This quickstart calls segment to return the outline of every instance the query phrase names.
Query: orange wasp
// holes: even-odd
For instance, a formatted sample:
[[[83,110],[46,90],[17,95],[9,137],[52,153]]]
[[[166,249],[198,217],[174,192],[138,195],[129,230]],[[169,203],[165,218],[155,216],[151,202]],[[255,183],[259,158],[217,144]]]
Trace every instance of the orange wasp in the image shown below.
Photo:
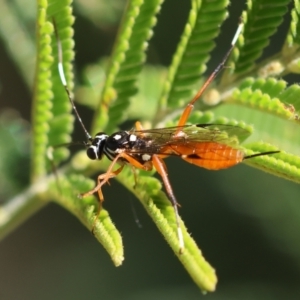
[[[123,169],[125,165],[129,165],[133,168],[141,169],[147,171],[154,169],[158,172],[162,179],[166,192],[175,212],[180,252],[184,249],[184,244],[182,232],[179,221],[178,208],[178,204],[168,177],[167,169],[163,159],[171,155],[177,156],[190,163],[211,170],[217,170],[231,167],[241,162],[246,159],[258,156],[276,153],[280,151],[273,151],[254,154],[255,155],[246,156],[243,150],[239,149],[237,141],[234,137],[245,135],[246,130],[237,126],[209,124],[186,125],[195,103],[202,95],[205,90],[223,68],[243,28],[243,24],[239,24],[238,28],[229,49],[221,62],[208,78],[200,89],[183,111],[176,127],[143,130],[140,122],[136,122],[136,128],[128,131],[120,131],[109,135],[103,132],[99,132],[93,137],[89,134],[82,121],[68,89],[62,65],[62,53],[60,41],[56,29],[55,31],[58,44],[58,51],[59,61],[58,66],[60,77],[77,118],[81,125],[85,133],[87,139],[84,143],[87,149],[87,156],[93,160],[101,160],[104,154],[112,162],[105,173],[98,176],[97,185],[91,190],[80,196],[84,197],[98,192],[100,203],[95,222],[98,218],[101,210],[101,205],[104,200],[101,188],[105,184],[112,178],[118,175]],[[114,168],[118,163],[119,167],[115,169]]]

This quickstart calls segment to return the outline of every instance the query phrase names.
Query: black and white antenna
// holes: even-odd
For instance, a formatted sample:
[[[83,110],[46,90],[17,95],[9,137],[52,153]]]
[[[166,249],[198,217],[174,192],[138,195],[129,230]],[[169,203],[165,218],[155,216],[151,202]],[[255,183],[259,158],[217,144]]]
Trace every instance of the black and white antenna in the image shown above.
[[[68,88],[63,67],[62,47],[61,41],[59,37],[56,25],[55,19],[53,17],[53,22],[54,30],[57,42],[58,56],[58,69],[61,82],[64,87],[67,94],[69,100],[72,106],[72,108],[84,132],[88,141],[92,141],[92,137],[87,130],[78,112],[74,102],[71,96],[71,94]]]

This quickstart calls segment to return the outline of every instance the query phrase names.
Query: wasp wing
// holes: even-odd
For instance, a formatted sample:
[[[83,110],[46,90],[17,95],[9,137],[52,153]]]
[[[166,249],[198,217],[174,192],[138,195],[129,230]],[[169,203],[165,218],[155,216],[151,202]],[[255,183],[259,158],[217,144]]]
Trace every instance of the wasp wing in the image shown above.
[[[198,124],[196,125],[190,125],[144,130],[132,130],[130,133],[138,136],[138,138],[143,139],[147,146],[142,148],[137,148],[131,149],[127,152],[136,153],[165,154],[164,149],[168,146],[191,145],[191,147],[196,144],[205,143],[209,142],[227,145],[234,148],[237,148],[240,142],[249,136],[250,132],[242,127],[231,125],[207,124]],[[175,155],[177,154],[173,153],[171,154]]]

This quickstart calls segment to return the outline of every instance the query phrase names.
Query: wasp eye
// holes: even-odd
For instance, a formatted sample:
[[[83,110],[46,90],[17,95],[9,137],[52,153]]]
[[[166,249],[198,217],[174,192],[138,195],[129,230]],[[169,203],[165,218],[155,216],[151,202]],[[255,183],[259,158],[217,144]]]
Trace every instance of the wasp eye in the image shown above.
[[[92,145],[88,147],[86,151],[88,157],[92,160],[98,159],[97,149],[98,148],[93,145]]]

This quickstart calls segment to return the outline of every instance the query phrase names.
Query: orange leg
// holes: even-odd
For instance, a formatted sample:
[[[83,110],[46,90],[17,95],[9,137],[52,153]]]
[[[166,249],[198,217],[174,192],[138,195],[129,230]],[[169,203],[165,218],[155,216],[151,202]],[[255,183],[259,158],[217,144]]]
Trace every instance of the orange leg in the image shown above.
[[[103,195],[101,191],[101,187],[106,183],[109,181],[108,180],[115,177],[123,170],[124,166],[123,164],[121,167],[114,171],[112,171],[112,169],[115,164],[117,160],[118,159],[114,159],[109,168],[107,172],[100,175],[99,175],[97,179],[98,183],[93,189],[85,193],[81,194],[82,199],[83,198],[90,195],[95,194],[93,193],[98,192],[99,194],[100,201],[102,202],[104,199]],[[117,158],[121,157],[118,154]]]
[[[92,190],[85,193],[81,195],[81,197],[85,197],[92,194],[97,191],[98,192],[99,200],[99,204],[95,219],[94,220],[92,228],[92,232],[94,233],[96,222],[99,218],[101,212],[102,206],[103,200],[104,202],[104,197],[101,189],[102,185],[106,183],[107,182],[106,178],[110,179],[118,175],[122,170],[124,166],[123,164],[121,167],[114,171],[110,173],[108,178],[108,174],[106,173],[99,175],[97,179],[98,183],[96,187]]]
[[[181,254],[183,251],[184,247],[184,243],[182,231],[180,226],[178,210],[178,203],[173,192],[170,182],[169,182],[167,170],[164,161],[157,155],[153,155],[152,157],[152,161],[155,168],[160,175],[162,179],[169,199],[174,209],[176,221],[177,228],[177,232],[179,243],[179,253]]]
[[[99,195],[101,201],[103,201],[104,200],[102,192],[99,192],[99,191],[104,184],[108,182],[108,180],[117,176],[123,169],[125,165],[124,163],[121,167],[114,171],[112,171],[112,169],[116,163],[120,158],[123,158],[128,161],[129,164],[133,167],[134,167],[145,170],[146,171],[151,171],[153,167],[151,161],[150,161],[143,165],[141,164],[132,157],[127,154],[123,152],[117,155],[112,162],[109,167],[106,173],[102,174],[98,176],[98,184],[91,190],[81,195],[81,197],[85,197],[89,195],[91,195],[98,191]]]
[[[101,214],[102,205],[104,198],[101,187],[106,183],[107,183],[109,179],[113,178],[119,174],[123,169],[124,168],[124,164],[120,166],[117,170],[113,171],[112,170],[112,169],[116,163],[120,156],[120,154],[115,157],[115,158],[110,165],[106,173],[99,175],[97,179],[98,183],[93,189],[85,193],[80,195],[82,198],[93,194],[98,191],[99,200],[99,204],[98,209],[92,228],[92,232],[94,233],[95,226],[96,222],[99,218],[100,212]]]
[[[156,170],[160,175],[162,179],[169,199],[174,209],[176,221],[177,228],[177,232],[179,244],[179,252],[182,253],[184,248],[184,243],[182,231],[180,225],[179,219],[178,206],[179,206],[174,194],[170,183],[168,177],[167,169],[165,164],[162,158],[157,155],[153,155],[152,158],[152,162]],[[144,130],[141,124],[138,120],[135,124],[138,131],[139,130]]]
[[[148,171],[152,170],[152,165],[151,161],[150,161],[143,165],[141,164],[133,158],[124,152],[120,152],[114,159],[111,163],[106,173],[104,173],[98,176],[97,180],[98,184],[91,190],[81,195],[82,198],[93,194],[98,191],[99,201],[99,206],[94,223],[92,228],[92,232],[94,230],[95,224],[99,217],[104,199],[104,197],[101,189],[103,185],[107,183],[110,179],[116,177],[123,169],[125,165],[125,164],[121,165],[117,170],[113,171],[112,169],[119,159],[123,158],[128,161],[129,164],[134,168],[134,167]]]

